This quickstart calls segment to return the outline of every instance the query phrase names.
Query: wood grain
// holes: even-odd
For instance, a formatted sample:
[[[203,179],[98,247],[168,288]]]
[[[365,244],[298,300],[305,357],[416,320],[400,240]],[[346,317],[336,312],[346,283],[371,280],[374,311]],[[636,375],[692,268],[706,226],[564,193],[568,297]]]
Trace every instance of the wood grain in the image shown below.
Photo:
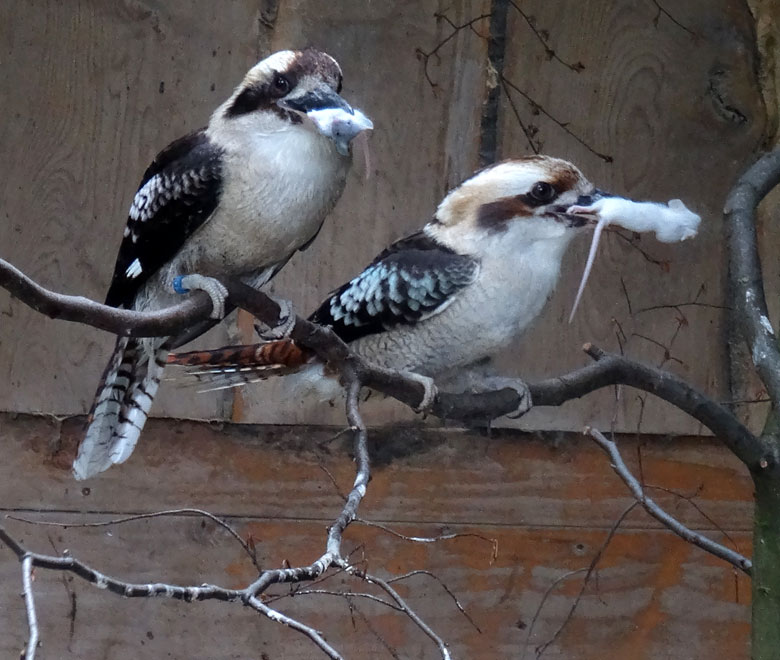
[[[760,145],[766,119],[755,73],[757,64],[752,17],[745,3],[693,1],[662,4],[676,23],[649,1],[609,3],[603,1],[550,3],[532,0],[520,4],[539,30],[548,31],[549,45],[564,62],[581,62],[585,68],[578,73],[549,58],[521,15],[510,8],[505,76],[566,127],[538,112],[516,92],[511,93],[523,122],[538,131],[534,139],[544,152],[572,159],[599,188],[636,198],[662,201],[679,197],[703,216],[700,236],[683,244],[663,245],[646,236],[637,245],[661,265],[650,263],[638,250],[612,235],[606,237],[574,324],[566,323],[590,241],[583,237],[570,250],[558,290],[534,328],[505,359],[509,366],[532,377],[565,371],[583,363],[578,349],[585,340],[618,350],[618,323],[629,340],[623,344],[627,354],[659,366],[666,359],[664,346],[670,349],[665,365],[716,397],[727,398],[723,343],[725,334],[723,310],[699,307],[638,312],[645,307],[694,301],[722,306],[725,263],[722,248],[721,208],[728,189]],[[611,393],[590,397],[557,410],[537,410],[523,421],[526,428],[576,428],[585,423],[606,426],[617,413],[617,428],[634,432],[640,420],[642,432],[700,433],[695,422],[649,397],[643,410],[634,392],[626,391],[617,408]],[[530,146],[504,96],[501,142],[504,157],[529,152]],[[594,151],[608,155],[614,160],[607,164]],[[587,143],[581,145],[566,129]]]
[[[308,313],[328,291],[358,272],[386,243],[425,223],[443,194],[477,166],[480,115],[487,85],[496,83],[486,66],[487,20],[460,31],[428,61],[429,84],[418,49],[428,53],[453,32],[441,13],[458,25],[489,11],[489,2],[340,3],[332,7],[306,0],[270,3],[241,0],[225,11],[199,5],[80,2],[67,5],[38,0],[3,9],[0,38],[8,57],[0,62],[7,120],[0,129],[0,142],[9,156],[0,165],[5,221],[0,228],[2,253],[46,284],[100,298],[111,273],[114,249],[137,178],[152,154],[170,139],[201,123],[256,58],[271,50],[311,43],[331,52],[344,64],[345,96],[375,119],[371,176],[366,181],[357,166],[340,203],[313,247],[296,257],[270,288]],[[579,74],[548,56],[522,16],[510,6],[504,75],[559,121],[550,120],[514,92],[512,97],[525,124],[536,126],[543,150],[575,160],[599,186],[643,198],[666,199],[679,196],[705,216],[702,235],[685,245],[663,246],[646,237],[639,244],[660,266],[617,237],[608,235],[584,304],[573,326],[564,323],[587,250],[584,237],[572,248],[558,292],[532,330],[499,360],[503,371],[535,379],[583,364],[578,348],[585,339],[616,349],[617,323],[629,339],[626,351],[657,365],[671,344],[668,365],[713,395],[725,398],[722,309],[697,307],[639,312],[643,307],[694,300],[720,305],[723,300],[720,207],[728,184],[759,145],[766,118],[755,74],[755,45],[750,13],[743,3],[689,1],[675,5],[672,20],[649,2],[609,3],[599,0],[552,5],[534,0],[519,5],[563,61],[586,66]],[[41,319],[0,293],[0,366],[0,409],[76,414],[87,409],[112,339]],[[289,399],[282,383],[273,382],[242,391],[234,406],[232,393],[201,395],[166,384],[154,414],[268,423],[341,424],[341,412],[326,405]],[[536,410],[518,424],[525,429],[578,430],[585,422],[605,426],[614,418],[620,430],[665,433],[699,433],[702,429],[683,415],[648,397],[644,404],[629,390],[616,405],[610,392],[552,410]],[[529,146],[504,95],[498,117],[501,156],[525,154]],[[374,400],[366,409],[372,424],[411,419],[410,413],[394,403]],[[212,346],[247,335],[248,322],[241,333],[230,322],[199,343]],[[609,154],[614,162],[605,164],[594,152]]]
[[[263,515],[302,518],[327,518],[342,502],[322,467],[330,471],[345,491],[354,479],[349,442],[337,430],[152,420],[145,438],[127,464],[76,485],[70,474],[70,462],[81,431],[82,420],[50,421],[36,417],[3,415],[0,419],[7,459],[0,467],[0,500],[22,510],[119,511],[127,507],[140,512],[191,506],[237,515],[256,515],[262,506]],[[551,519],[575,527],[608,527],[632,500],[621,481],[614,476],[602,451],[577,434],[540,437],[509,430],[489,439],[480,433],[394,428],[370,432],[374,473],[362,512],[372,519],[432,523],[546,525]],[[625,460],[636,471],[641,460],[645,483],[669,487],[694,499],[704,512],[725,529],[747,531],[751,528],[752,488],[746,469],[722,447],[699,439],[641,442],[626,437],[620,444]],[[681,498],[655,491],[652,495],[690,526],[712,529],[714,525]],[[656,527],[657,523],[640,513],[628,519],[629,526]],[[17,474],[41,474],[41,479],[16,479]]]
[[[374,476],[360,514],[407,535],[434,536],[445,532],[479,534],[434,544],[411,544],[371,526],[353,525],[346,534],[345,549],[358,549],[353,560],[366,559],[369,570],[385,576],[421,569],[432,570],[453,590],[482,632],[474,630],[437,583],[420,575],[399,587],[412,604],[451,645],[455,657],[494,658],[520,657],[520,648],[545,590],[563,573],[587,567],[629,499],[601,453],[582,437],[539,440],[508,430],[493,438],[457,433],[419,435],[398,430],[393,434],[373,433]],[[333,431],[151,420],[148,436],[129,462],[75,487],[66,470],[74,444],[73,423],[6,414],[0,418],[5,457],[0,469],[2,513],[72,524],[179,506],[198,506],[226,516],[244,538],[253,538],[263,566],[309,562],[323,545],[326,527],[342,504],[323,468],[327,468],[344,491],[352,482],[354,467],[341,441],[327,442]],[[729,567],[678,539],[638,511],[626,520],[599,564],[598,579],[589,586],[573,619],[549,653],[551,658],[747,658],[749,583]],[[188,657],[314,657],[309,642],[236,606],[125,600],[38,569],[35,583],[44,643],[40,657]],[[15,535],[37,551],[69,551],[127,581],[163,579],[178,583],[212,582],[236,588],[253,579],[252,565],[235,542],[211,522],[178,515],[106,528],[34,527],[6,519]],[[705,519],[686,501],[658,491],[653,494],[682,521],[722,541],[724,530],[743,553],[750,554],[751,488],[747,474],[729,454],[710,441],[641,442],[623,438],[620,449],[635,470],[641,453],[644,480],[688,495],[712,520]],[[337,597],[313,596],[281,600],[276,605],[320,629],[348,657],[390,657],[362,617],[403,657],[436,658],[435,650],[416,628],[386,609],[357,600],[354,626],[347,603]],[[9,552],[1,552],[0,571],[0,650],[5,657],[19,652],[25,633],[22,604],[16,594],[20,567]],[[530,649],[547,640],[562,621],[581,585],[579,573],[553,591],[534,627]],[[322,588],[366,590],[340,576],[323,583]],[[77,595],[74,635],[70,637],[68,588]],[[491,562],[492,538],[497,542],[498,556]]]
[[[4,156],[0,168],[0,196],[3,200],[0,252],[45,286],[102,300],[108,285],[131,200],[144,169],[158,151],[170,141],[206,123],[212,110],[226,97],[256,58],[255,3],[245,0],[220,9],[212,3],[76,2],[60,3],[37,0],[21,4],[4,3],[0,9],[0,74],[4,115],[0,135]],[[0,292],[0,408],[7,410],[71,413],[88,409],[113,341],[110,336],[44,319]],[[169,398],[163,393],[154,409],[160,414],[212,417],[222,414],[225,397]],[[205,339],[209,344],[226,342],[224,329]]]

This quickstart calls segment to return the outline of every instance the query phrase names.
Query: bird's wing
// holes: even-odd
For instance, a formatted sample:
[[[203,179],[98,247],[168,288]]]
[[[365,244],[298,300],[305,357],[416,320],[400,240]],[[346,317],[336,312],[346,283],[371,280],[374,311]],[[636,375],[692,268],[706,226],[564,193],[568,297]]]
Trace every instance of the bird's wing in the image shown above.
[[[479,271],[479,261],[469,256],[459,254],[442,245],[421,231],[395,243],[382,252],[360,275],[330,294],[309,320],[330,327],[345,341],[350,342],[367,335],[378,333],[398,325],[410,325],[440,312],[455,299],[459,291],[474,281]]]
[[[129,306],[138,290],[159,268],[172,259],[185,242],[212,214],[218,203],[222,185],[221,150],[212,143],[202,129],[177,140],[160,152],[146,171],[132,204],[110,287],[105,303],[114,306]]]

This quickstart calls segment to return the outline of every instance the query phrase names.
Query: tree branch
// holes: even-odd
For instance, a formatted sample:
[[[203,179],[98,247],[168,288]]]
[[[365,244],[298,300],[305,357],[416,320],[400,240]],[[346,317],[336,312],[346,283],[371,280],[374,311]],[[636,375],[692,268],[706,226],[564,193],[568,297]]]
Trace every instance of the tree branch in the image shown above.
[[[661,508],[654,500],[647,495],[638,480],[633,476],[623,460],[616,443],[608,439],[596,429],[590,428],[585,430],[607,454],[610,459],[612,468],[623,481],[636,499],[649,514],[680,537],[713,555],[731,564],[748,575],[751,575],[752,562],[742,555],[688,528]]]
[[[775,406],[780,405],[780,352],[775,334],[769,321],[758,249],[755,217],[757,207],[770,190],[780,183],[780,150],[776,150],[763,156],[739,178],[726,200],[724,214],[729,255],[729,271],[733,299],[729,304],[733,311],[735,321],[750,349],[753,362],[762,381]]]
[[[178,305],[158,312],[141,313],[107,306],[83,297],[56,293],[42,287],[5,260],[0,259],[0,287],[4,288],[20,301],[49,318],[81,323],[122,336],[146,337],[174,335],[209,317],[211,305],[208,295],[199,290]]]
[[[556,406],[605,386],[623,384],[650,392],[676,406],[702,423],[718,437],[752,470],[780,471],[780,449],[767,446],[758,439],[725,408],[672,374],[606,352],[587,344],[585,350],[597,363],[565,375],[529,385],[535,406]],[[51,317],[80,322],[118,334],[141,336],[176,334],[207,318],[210,312],[210,301],[204,292],[196,292],[181,304],[161,312],[138,312],[117,309],[78,297],[54,293],[38,285],[8,263],[0,260],[0,284],[27,305]],[[373,366],[357,355],[331,330],[298,317],[290,336],[293,340],[311,349],[323,360],[340,372],[345,381],[360,383],[398,400],[415,409],[424,399],[424,387],[420,382],[397,371]],[[440,418],[473,423],[486,423],[516,410],[520,401],[518,393],[509,387],[500,390],[478,393],[449,393],[440,391],[429,412]],[[280,309],[273,299],[237,280],[225,280],[230,302],[271,325],[277,321]]]
[[[695,418],[710,430],[739,458],[751,469],[776,472],[780,470],[780,457],[777,450],[766,446],[755,436],[724,406],[711,399],[672,373],[639,363],[619,355],[607,353],[592,344],[585,344],[583,349],[596,363],[558,377],[545,380],[529,386],[534,405],[559,405],[571,399],[578,398],[603,387],[620,384],[629,386],[646,391],[670,403]]]
[[[32,573],[33,565],[33,559],[29,556],[25,556],[22,561],[22,567],[23,589],[28,622],[29,636],[27,644],[23,654],[23,660],[34,660],[37,649],[39,636],[36,611],[32,586],[33,577]]]

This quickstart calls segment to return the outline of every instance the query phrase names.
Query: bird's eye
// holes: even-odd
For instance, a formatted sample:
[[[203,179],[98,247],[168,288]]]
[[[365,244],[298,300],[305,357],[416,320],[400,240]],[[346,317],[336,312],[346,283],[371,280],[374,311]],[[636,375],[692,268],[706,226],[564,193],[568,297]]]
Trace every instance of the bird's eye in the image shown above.
[[[551,202],[555,197],[557,193],[554,187],[550,184],[546,182],[542,181],[535,183],[530,192],[531,199],[544,204]]]
[[[275,91],[281,95],[287,94],[290,90],[290,83],[288,79],[283,75],[277,74],[274,79],[273,83]]]

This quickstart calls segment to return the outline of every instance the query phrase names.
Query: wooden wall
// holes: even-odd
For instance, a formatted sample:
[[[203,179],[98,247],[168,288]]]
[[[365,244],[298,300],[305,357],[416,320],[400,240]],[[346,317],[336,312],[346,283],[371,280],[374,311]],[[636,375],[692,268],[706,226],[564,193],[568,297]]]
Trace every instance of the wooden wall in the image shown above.
[[[579,347],[587,340],[616,351],[620,332],[627,354],[676,371],[714,396],[726,398],[723,303],[724,261],[720,212],[728,187],[776,125],[776,109],[764,107],[754,17],[744,0],[650,1],[546,0],[398,0],[394,2],[287,0],[171,1],[30,0],[0,3],[0,255],[54,290],[103,298],[131,198],[145,165],[166,142],[204,123],[252,64],[269,51],[311,43],[333,54],[345,69],[345,96],[375,120],[370,178],[353,171],[346,192],[314,246],[293,260],[271,287],[307,313],[332,288],[353,275],[388,242],[424,224],[445,192],[480,165],[480,153],[500,158],[540,151],[572,159],[600,188],[647,199],[681,198],[704,217],[697,240],[669,247],[646,237],[632,244],[612,235],[606,240],[575,323],[566,322],[587,251],[587,238],[572,247],[557,291],[534,328],[500,359],[508,374],[540,379],[585,363]],[[353,469],[341,447],[314,449],[344,419],[341,410],[282,398],[280,382],[237,393],[199,395],[168,382],[153,410],[158,415],[131,461],[88,484],[88,496],[71,480],[66,466],[79,426],[68,417],[86,412],[113,339],[94,330],[43,319],[0,291],[0,387],[1,507],[70,522],[169,507],[198,506],[233,517],[241,531],[263,539],[268,564],[308,560],[340,503],[318,465],[325,464],[346,487]],[[601,454],[564,434],[561,446],[512,432],[489,439],[433,426],[424,432],[403,430],[382,439],[403,455],[377,470],[364,515],[418,534],[451,528],[499,538],[499,557],[491,564],[483,543],[465,539],[434,546],[410,546],[369,528],[350,530],[350,543],[366,542],[369,560],[397,573],[421,567],[436,570],[468,605],[484,634],[474,632],[433,584],[418,583],[410,593],[463,657],[514,657],[538,601],[555,576],[586,565],[627,500]],[[549,658],[745,657],[748,584],[636,514],[608,549],[598,583]],[[57,577],[39,575],[38,590],[47,595],[44,657],[164,657],[312,657],[309,644],[255,616],[214,605],[121,602],[81,586],[75,636],[69,638],[66,589]],[[715,521],[747,550],[750,490],[745,476],[717,445],[690,437],[702,430],[683,415],[627,390],[616,403],[611,391],[554,409],[538,409],[510,427],[565,432],[614,421],[620,431],[685,436],[674,443],[642,439],[654,475],[645,479],[697,496]],[[54,530],[14,526],[37,549],[71,547],[101,566],[128,576],[242,583],[249,567],[220,533],[184,517],[106,530]],[[351,638],[352,658],[377,648],[377,638],[347,616],[321,618],[309,602],[300,611],[337,640]],[[407,657],[434,657],[425,640],[391,615],[360,606]],[[0,643],[6,654],[21,647],[23,625],[15,588],[0,593]],[[553,598],[536,627],[535,644],[551,633],[578,587],[575,579]],[[247,319],[229,322],[198,342],[210,346],[249,337]],[[399,406],[373,399],[366,408],[371,425],[412,418]],[[697,528],[711,527],[673,497],[666,501]],[[182,423],[173,417],[273,425],[244,427]],[[428,61],[422,56],[450,37],[454,25],[491,13],[451,37]],[[17,579],[17,565],[0,560],[4,585]],[[696,301],[715,307],[643,308]],[[504,43],[488,51],[490,25]],[[777,277],[766,281],[771,300],[777,297]],[[761,236],[775,241],[768,223]]]
[[[575,435],[537,437],[513,431],[480,434],[398,429],[372,433],[373,476],[360,515],[406,535],[478,534],[433,544],[415,544],[357,523],[346,532],[344,549],[384,577],[422,569],[434,572],[455,594],[479,630],[467,621],[438,583],[421,575],[399,585],[402,594],[450,645],[454,658],[517,659],[545,591],[563,574],[587,567],[631,499],[600,450]],[[128,466],[112,469],[94,481],[74,484],[68,469],[81,431],[80,421],[4,415],[0,419],[5,460],[0,464],[0,500],[5,514],[72,525],[185,506],[202,508],[226,516],[244,538],[252,537],[262,566],[309,563],[324,549],[325,530],[343,504],[325,469],[345,492],[355,479],[347,443],[331,429],[152,421]],[[750,583],[744,576],[668,532],[639,510],[630,514],[608,546],[571,622],[543,657],[570,660],[635,660],[747,658]],[[220,658],[310,659],[319,657],[308,640],[235,605],[123,599],[76,580],[37,569],[35,585],[42,628],[41,658],[185,658],[202,660]],[[254,577],[252,564],[234,540],[211,522],[185,515],[93,528],[36,526],[4,520],[16,537],[40,552],[69,551],[94,566],[124,580],[243,586]],[[722,447],[699,438],[639,442],[626,436],[620,443],[627,462],[650,484],[663,485],[693,499],[694,504],[656,489],[651,494],[686,524],[746,553],[750,552],[751,483],[741,465]],[[279,601],[274,605],[323,631],[346,658],[438,658],[434,645],[397,612],[356,599],[353,615],[342,597],[315,595]],[[19,598],[20,566],[7,551],[0,554],[0,656],[17,657],[26,635],[23,601]],[[582,574],[577,574],[553,591],[537,618],[525,658],[555,633],[580,590]],[[365,585],[337,576],[320,585],[322,589],[372,591]],[[396,649],[394,657],[379,638]]]
[[[425,223],[443,194],[479,165],[483,108],[489,89],[504,80],[518,88],[499,95],[496,121],[486,127],[497,139],[497,158],[531,152],[517,117],[538,149],[574,160],[599,187],[646,199],[682,198],[705,218],[697,240],[667,247],[645,236],[635,248],[613,236],[606,241],[582,308],[572,326],[565,322],[583,265],[587,238],[572,247],[558,291],[535,326],[502,360],[506,372],[537,379],[584,363],[579,347],[588,340],[616,350],[617,323],[624,330],[629,354],[660,364],[666,346],[672,349],[667,365],[715,395],[725,395],[722,311],[703,307],[684,307],[686,325],[678,331],[677,310],[639,311],[651,306],[693,301],[722,304],[723,257],[720,211],[729,183],[758,149],[767,121],[756,78],[757,58],[752,17],[744,2],[698,0],[677,3],[672,19],[645,0],[549,3],[533,0],[506,6],[505,53],[497,69],[487,66],[487,18],[456,34],[426,64],[419,51],[430,52],[453,31],[437,12],[459,25],[492,9],[489,2],[397,2],[391,3],[234,0],[228,3],[54,2],[34,0],[0,6],[3,55],[0,67],[4,114],[0,187],[6,221],[0,226],[0,250],[29,274],[59,290],[101,298],[107,286],[127,210],[142,169],[164,143],[201,124],[263,52],[311,42],[333,53],[344,65],[346,96],[374,118],[372,173],[367,182],[355,171],[344,196],[313,248],[295,258],[273,285],[274,291],[293,300],[302,312],[311,310],[327,291],[351,277],[388,242]],[[0,402],[5,410],[73,414],[87,410],[112,339],[88,329],[45,321],[0,293],[5,322],[0,327]],[[340,412],[278,400],[273,383],[239,394],[241,406],[228,394],[196,397],[172,384],[163,389],[155,414],[272,423],[340,423]],[[605,394],[553,410],[536,410],[520,424],[525,428],[577,430],[586,422],[604,423],[613,416]],[[648,432],[698,432],[689,420],[649,402],[641,426]],[[618,425],[634,431],[640,406],[629,396],[620,405]],[[233,323],[199,342],[213,346],[239,334]],[[377,406],[371,418],[376,423],[407,416],[391,406]],[[525,18],[530,18],[549,46],[543,45]]]

